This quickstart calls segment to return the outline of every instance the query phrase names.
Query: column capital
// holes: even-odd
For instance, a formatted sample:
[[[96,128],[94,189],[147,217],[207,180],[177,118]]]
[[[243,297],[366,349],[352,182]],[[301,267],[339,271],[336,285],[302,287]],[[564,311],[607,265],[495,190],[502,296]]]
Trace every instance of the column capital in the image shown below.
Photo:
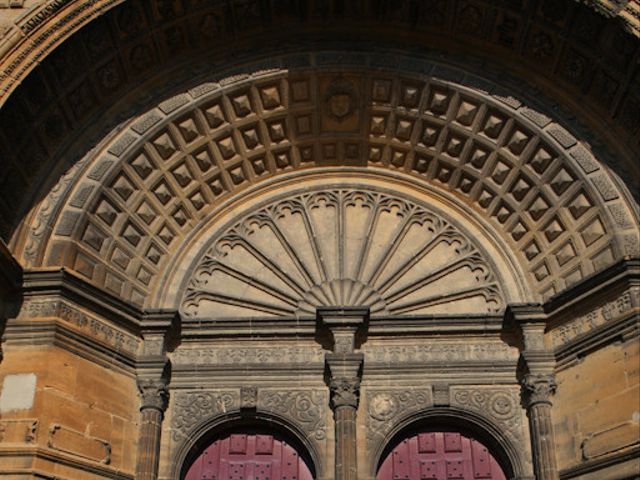
[[[138,387],[141,397],[141,403],[140,410],[149,409],[155,409],[164,412],[167,408],[169,395],[165,380],[142,379],[138,381]]]
[[[545,404],[552,405],[551,398],[555,393],[557,386],[554,374],[530,374],[525,375],[522,383],[524,391],[523,391],[528,408],[538,404]]]
[[[352,377],[348,378],[333,378],[330,380],[331,402],[332,408],[336,409],[340,407],[350,407],[357,409],[359,401],[360,379],[359,377]]]

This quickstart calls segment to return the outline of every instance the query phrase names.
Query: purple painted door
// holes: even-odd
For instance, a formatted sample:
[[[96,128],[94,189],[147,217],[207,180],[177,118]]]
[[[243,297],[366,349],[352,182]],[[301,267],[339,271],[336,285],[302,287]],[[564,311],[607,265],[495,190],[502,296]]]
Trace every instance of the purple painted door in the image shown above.
[[[216,441],[204,450],[188,470],[185,480],[312,480],[312,475],[308,467],[297,451],[286,443],[270,435],[261,435],[240,433],[230,435]]]
[[[391,452],[383,462],[377,474],[377,480],[506,480],[505,475],[497,462],[484,445],[473,439],[465,437],[458,433],[429,432],[419,434],[404,440]]]

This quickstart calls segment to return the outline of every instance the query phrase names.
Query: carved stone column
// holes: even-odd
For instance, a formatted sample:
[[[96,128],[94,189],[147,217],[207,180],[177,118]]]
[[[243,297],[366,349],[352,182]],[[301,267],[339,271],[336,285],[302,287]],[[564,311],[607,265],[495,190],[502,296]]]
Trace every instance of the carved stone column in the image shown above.
[[[325,358],[329,371],[330,376],[329,385],[331,393],[331,405],[334,411],[335,429],[335,480],[357,480],[357,451],[356,418],[359,399],[361,372],[364,357],[362,353],[354,352],[356,331],[364,324],[368,315],[368,309],[358,308],[341,308],[337,307],[318,309],[318,316],[321,322],[330,329],[334,340],[333,352],[326,354]]]
[[[541,305],[533,304],[513,305],[509,307],[508,313],[519,327],[522,335],[521,363],[523,367],[522,378],[522,392],[526,407],[529,420],[533,461],[535,476],[537,480],[559,480],[555,448],[555,443],[551,413],[552,404],[551,399],[556,389],[554,372],[555,360],[553,353],[546,348],[544,336],[546,325],[546,316]]]
[[[335,480],[357,480],[357,449],[356,426],[356,418],[359,396],[360,378],[353,377],[348,379],[332,379],[330,383],[332,407],[334,411],[335,425]]]
[[[162,381],[144,380],[138,383],[141,396],[141,408],[140,406],[141,418],[136,475],[136,480],[156,480],[158,473],[159,456],[162,424],[164,413],[167,407],[168,395],[166,384]]]
[[[176,312],[170,311],[154,310],[156,311],[146,311],[142,321],[143,348],[137,362],[137,368],[138,386],[141,398],[140,407],[141,414],[136,472],[136,480],[156,480],[158,476],[162,427],[162,423],[168,404],[169,393],[167,389],[170,367],[166,354],[167,333],[176,317]]]
[[[559,478],[557,468],[553,427],[551,416],[551,396],[555,393],[556,383],[553,375],[533,374],[527,374],[523,382],[524,394],[528,412],[532,441],[534,468],[537,480],[555,480]]]

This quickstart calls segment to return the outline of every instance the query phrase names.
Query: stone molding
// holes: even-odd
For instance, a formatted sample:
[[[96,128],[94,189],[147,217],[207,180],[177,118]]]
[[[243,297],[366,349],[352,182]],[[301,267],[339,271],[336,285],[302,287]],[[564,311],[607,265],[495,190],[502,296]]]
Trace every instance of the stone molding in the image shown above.
[[[0,445],[0,463],[4,458],[13,459],[19,459],[33,461],[36,459],[45,462],[56,463],[66,465],[83,473],[89,473],[104,478],[116,480],[135,480],[134,473],[111,469],[108,465],[103,464],[87,459],[86,461],[81,457],[58,450],[54,450],[50,448],[43,448],[32,446],[27,447],[7,446]],[[34,474],[30,467],[18,472],[27,476]]]

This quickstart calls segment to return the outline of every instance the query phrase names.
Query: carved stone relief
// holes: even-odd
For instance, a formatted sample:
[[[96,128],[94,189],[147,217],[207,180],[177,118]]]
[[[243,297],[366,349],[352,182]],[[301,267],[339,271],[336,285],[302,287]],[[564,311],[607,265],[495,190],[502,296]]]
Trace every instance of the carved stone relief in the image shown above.
[[[247,215],[214,239],[208,253],[199,261],[184,295],[182,310],[186,316],[223,317],[315,315],[316,306],[359,305],[370,307],[372,314],[411,314],[496,312],[504,307],[503,295],[492,266],[474,240],[467,237],[456,227],[432,211],[408,199],[359,186],[351,189],[329,187],[297,195],[273,203]]]
[[[308,364],[312,363],[321,364],[324,360],[323,353],[319,348],[305,347],[294,347],[280,346],[272,348],[248,347],[214,347],[188,348],[179,348],[171,355],[172,363],[176,365],[230,365],[253,364]]]
[[[19,317],[30,318],[53,317],[60,319],[72,326],[72,327],[80,330],[90,338],[103,342],[112,347],[130,354],[136,354],[140,346],[140,340],[132,335],[126,333],[109,325],[105,322],[94,317],[86,314],[75,307],[65,302],[58,300],[53,299],[49,300],[27,300],[23,305]]]
[[[316,390],[302,390],[288,391],[281,389],[275,390],[262,388],[258,390],[257,405],[259,410],[278,414],[296,423],[304,432],[317,441],[323,441],[326,437],[326,416],[328,408],[328,400],[326,391]]]
[[[451,405],[455,405],[476,411],[491,418],[500,427],[502,432],[518,442],[523,440],[523,413],[520,403],[520,389],[486,387],[482,386],[472,387],[457,387],[451,387],[450,393]]]
[[[394,427],[398,418],[413,412],[424,409],[432,405],[431,391],[427,390],[410,389],[406,390],[380,390],[376,389],[372,390],[368,389],[366,393],[367,429],[367,440],[372,441],[376,438],[384,438]]]
[[[554,348],[562,346],[577,338],[594,330],[599,327],[620,317],[635,308],[640,307],[640,303],[638,300],[640,293],[639,289],[632,289],[621,294],[617,298],[590,312],[555,328],[551,332],[551,340]]]
[[[426,344],[410,345],[371,345],[367,344],[362,347],[367,357],[368,361],[396,363],[410,363],[439,361],[456,362],[509,361],[517,360],[519,353],[517,349],[510,347],[503,342],[471,343],[459,343],[431,341]]]
[[[187,438],[191,429],[195,427],[198,423],[207,418],[211,418],[236,410],[240,408],[240,398],[239,391],[235,390],[227,391],[187,392],[176,392],[171,394],[175,399],[172,408],[173,412],[171,421],[172,437],[174,441],[179,441],[184,438]]]

